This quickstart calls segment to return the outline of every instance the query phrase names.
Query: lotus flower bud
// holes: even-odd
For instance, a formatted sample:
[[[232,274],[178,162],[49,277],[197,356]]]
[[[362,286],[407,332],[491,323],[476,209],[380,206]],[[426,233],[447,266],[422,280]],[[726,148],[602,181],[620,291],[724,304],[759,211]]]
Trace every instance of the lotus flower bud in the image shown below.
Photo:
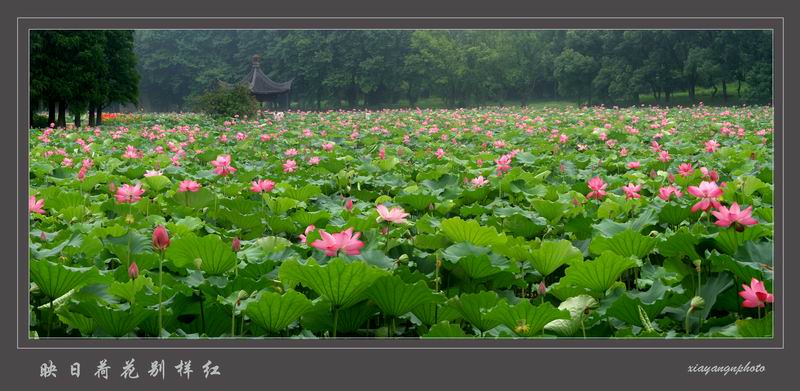
[[[128,275],[131,279],[135,279],[137,278],[139,274],[139,270],[137,265],[135,261],[132,261],[128,269]]]
[[[537,291],[537,292],[540,296],[544,296],[546,293],[547,289],[544,281],[541,281],[538,286]]]
[[[352,199],[348,198],[345,203],[345,208],[348,212],[352,212],[353,207],[353,203]]]
[[[232,250],[235,252],[239,252],[241,249],[241,243],[239,237],[234,237],[233,241],[232,242]]]
[[[170,243],[170,241],[167,230],[162,225],[158,225],[154,231],[152,239],[153,248],[158,251],[162,251],[166,250]]]
[[[193,262],[196,269],[199,270],[200,270],[203,262],[201,258],[195,258]]]
[[[696,309],[701,309],[705,306],[705,302],[703,298],[699,296],[694,296],[696,297],[693,297],[690,303],[690,310],[693,311]]]

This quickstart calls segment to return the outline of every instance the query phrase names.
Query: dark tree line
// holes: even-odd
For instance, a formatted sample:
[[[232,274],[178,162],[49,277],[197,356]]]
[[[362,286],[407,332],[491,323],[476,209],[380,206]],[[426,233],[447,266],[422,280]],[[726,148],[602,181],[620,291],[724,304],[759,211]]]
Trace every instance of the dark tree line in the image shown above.
[[[48,113],[48,122],[62,127],[66,125],[67,109],[73,117],[73,123],[80,127],[82,114],[88,112],[88,125],[93,126],[101,123],[103,109],[113,103],[137,103],[139,78],[134,51],[134,32],[123,30],[35,30],[30,32],[30,119],[33,124],[34,112],[44,107]]]
[[[685,92],[694,103],[698,88],[708,89],[726,105],[735,93],[737,100],[752,103],[770,103],[772,93],[772,36],[770,31],[640,31],[604,30],[518,31],[436,30],[274,31],[223,31],[152,30],[136,32],[135,50],[139,60],[143,104],[150,110],[184,110],[187,97],[200,94],[220,80],[234,82],[246,73],[252,54],[261,54],[263,70],[277,81],[295,78],[292,95],[295,105],[305,108],[415,105],[422,98],[438,97],[449,106],[475,105],[512,99],[523,104],[536,99],[569,99],[588,104],[638,104],[643,94],[651,95],[656,103],[670,104],[676,92]]]

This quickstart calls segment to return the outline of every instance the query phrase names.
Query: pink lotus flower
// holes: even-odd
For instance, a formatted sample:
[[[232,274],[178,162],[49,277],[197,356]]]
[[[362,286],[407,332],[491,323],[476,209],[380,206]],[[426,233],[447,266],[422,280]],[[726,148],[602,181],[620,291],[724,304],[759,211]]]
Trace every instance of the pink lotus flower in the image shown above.
[[[295,171],[297,167],[297,163],[293,160],[292,159],[288,159],[283,165],[283,172],[293,172]]]
[[[659,195],[658,195],[661,199],[668,202],[672,195],[674,195],[676,199],[682,196],[682,194],[679,189],[671,185],[670,186],[662,187],[659,190]]]
[[[187,191],[192,192],[198,192],[201,186],[199,183],[192,180],[184,180],[179,183],[179,187],[178,192],[185,192]]]
[[[133,159],[141,157],[140,156],[140,154],[134,146],[129,145],[126,147],[126,151],[122,156],[125,158]]]
[[[605,196],[606,192],[607,185],[600,177],[595,177],[588,180],[587,184],[591,191],[587,194],[587,198],[599,200]]]
[[[349,198],[345,201],[345,203],[344,207],[348,212],[352,212],[353,206],[353,200]]]
[[[219,155],[215,160],[210,163],[216,168],[214,169],[215,173],[221,176],[226,176],[235,172],[237,169],[231,166],[231,155]]]
[[[561,134],[559,137],[559,142],[563,144],[568,142],[569,138],[568,135],[564,134]]]
[[[619,156],[626,157],[628,154],[628,149],[624,147],[622,149],[621,147],[619,154],[621,155]]]
[[[632,161],[627,164],[627,167],[630,169],[636,169],[640,168],[640,162],[638,161]]]
[[[29,213],[44,214],[45,214],[45,210],[43,209],[45,200],[41,199],[37,200],[35,196],[30,196],[29,199]]]
[[[679,175],[686,177],[690,176],[694,171],[694,169],[690,163],[683,163],[679,165]]]
[[[774,296],[767,292],[763,282],[756,279],[757,278],[752,278],[750,285],[742,284],[744,290],[739,292],[739,296],[744,299],[741,307],[750,308],[757,308],[755,307],[764,308],[766,303],[774,303]]]
[[[481,175],[471,180],[471,183],[473,187],[478,188],[483,186],[489,182]]]
[[[711,153],[715,152],[716,150],[720,145],[717,141],[712,139],[705,142],[705,151]]]
[[[385,148],[381,148],[379,151],[379,159],[384,160],[386,156]]]
[[[671,159],[670,155],[668,151],[660,151],[659,157],[658,159],[663,162],[669,162]]]
[[[288,149],[284,152],[285,156],[290,157],[296,156],[298,153],[297,149],[293,148],[289,149]]]
[[[627,186],[623,186],[622,189],[626,195],[626,199],[637,199],[641,197],[641,195],[637,193],[641,190],[641,185],[634,185],[633,183],[629,183]]]
[[[398,207],[394,207],[390,210],[385,206],[381,204],[376,207],[379,214],[378,221],[384,220],[387,221],[400,224],[408,222],[405,218],[410,214],[405,212],[402,208]]]
[[[700,170],[703,177],[703,178],[707,178],[711,179],[711,181],[715,182],[719,180],[719,176],[716,170],[709,170],[709,169],[705,167],[701,167]]]
[[[329,152],[333,150],[335,144],[331,142],[326,142],[328,143],[323,143],[322,146],[323,150]]]
[[[140,200],[142,195],[145,191],[141,188],[141,184],[137,183],[136,185],[132,186],[128,184],[124,184],[117,189],[115,197],[119,203],[134,203]]]
[[[700,209],[704,211],[712,206],[717,209],[721,207],[718,199],[724,192],[718,187],[716,183],[703,181],[699,186],[689,186],[687,189],[688,193],[696,197],[701,198],[701,200],[692,206],[691,211],[695,212]]]
[[[435,154],[437,158],[437,159],[441,160],[444,157],[445,153],[443,149],[442,148],[438,148]]]
[[[318,165],[320,162],[320,157],[316,156],[312,156],[314,157],[309,158],[308,163],[310,165]]]
[[[728,227],[732,224],[736,225],[737,230],[743,229],[744,226],[754,225],[758,222],[751,217],[752,205],[743,210],[740,210],[740,206],[734,202],[730,208],[720,205],[717,211],[710,212],[718,219],[715,223],[721,227]]]
[[[508,155],[503,155],[495,161],[497,165],[497,166],[496,170],[498,175],[502,175],[502,173],[509,171],[511,168],[510,164],[511,162],[511,157]]]
[[[314,241],[311,246],[325,252],[326,256],[335,256],[340,250],[344,251],[346,255],[356,255],[360,254],[360,250],[365,244],[358,239],[361,233],[357,233],[353,234],[353,228],[348,228],[347,230],[334,234],[330,234],[323,230],[319,230],[321,239]]]
[[[299,236],[301,243],[306,243],[307,235],[311,232],[312,232],[316,229],[314,225],[310,225],[305,229],[304,234],[299,235]]]
[[[268,180],[263,180],[259,179],[251,182],[251,191],[256,193],[267,192],[272,191],[275,185],[274,181]]]

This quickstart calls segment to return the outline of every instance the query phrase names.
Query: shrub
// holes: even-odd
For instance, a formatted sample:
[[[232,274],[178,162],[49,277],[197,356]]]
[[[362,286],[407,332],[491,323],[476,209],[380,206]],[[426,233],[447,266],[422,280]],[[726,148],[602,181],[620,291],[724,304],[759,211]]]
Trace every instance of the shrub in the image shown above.
[[[199,111],[214,116],[219,116],[230,117],[237,114],[242,115],[253,115],[259,108],[259,103],[253,96],[246,86],[238,85],[230,87],[224,86],[219,86],[200,95],[190,99],[190,104],[195,111]]]

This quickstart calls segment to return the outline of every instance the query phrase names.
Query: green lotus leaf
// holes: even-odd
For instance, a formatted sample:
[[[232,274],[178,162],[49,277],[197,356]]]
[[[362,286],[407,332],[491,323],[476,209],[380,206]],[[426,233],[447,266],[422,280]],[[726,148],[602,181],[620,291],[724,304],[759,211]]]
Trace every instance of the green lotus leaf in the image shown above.
[[[95,325],[92,319],[77,312],[65,311],[60,311],[56,313],[60,321],[70,327],[70,328],[79,330],[82,336],[87,337],[91,336],[95,329]]]
[[[639,313],[639,307],[643,308],[649,319],[653,320],[660,314],[667,304],[664,300],[657,300],[648,304],[643,302],[641,298],[634,295],[629,292],[625,292],[613,302],[606,312],[606,316],[612,316],[631,325],[646,327],[642,323],[642,319]]]
[[[196,259],[200,259],[201,263],[200,267],[203,272],[212,275],[220,275],[226,272],[232,271],[237,262],[235,253],[232,250],[230,243],[223,242],[219,236],[215,235],[207,235],[202,237],[192,236],[183,237],[172,241],[166,253],[166,258],[173,263],[176,267],[194,269]]]
[[[168,177],[161,175],[155,175],[157,176],[144,177],[143,181],[153,192],[158,192],[170,186],[172,183]]]
[[[339,310],[337,322],[337,334],[354,332],[365,325],[368,319],[380,311],[374,304],[368,301],[363,301],[359,303],[344,309]],[[333,314],[330,301],[324,299],[314,301],[312,309],[304,314],[301,318],[301,323],[303,327],[316,333],[330,332],[333,328]]]
[[[429,339],[448,339],[455,338],[459,339],[470,338],[475,338],[466,334],[458,324],[451,324],[447,321],[443,321],[432,326],[428,332],[420,338]]]
[[[70,267],[44,260],[30,260],[30,280],[34,282],[45,296],[51,299],[56,299],[72,290],[88,284],[105,281],[105,278],[101,276],[96,267],[84,267],[80,268]]]
[[[550,201],[542,199],[535,199],[531,202],[534,208],[538,214],[548,220],[550,224],[554,224],[558,222],[563,215],[566,210],[566,206],[562,203],[555,201]]]
[[[657,239],[630,230],[626,230],[615,234],[612,238],[607,238],[602,236],[598,236],[593,239],[590,246],[590,251],[594,254],[600,254],[606,251],[611,251],[623,257],[631,257],[644,258],[650,253],[657,243]]]
[[[529,260],[532,266],[544,276],[551,274],[562,265],[578,263],[583,261],[583,256],[580,250],[576,248],[567,240],[560,240],[558,241],[548,241],[542,242],[541,246],[537,249],[532,250]]]
[[[491,319],[486,316],[487,312],[494,307],[500,299],[494,291],[484,291],[479,293],[469,294],[463,294],[448,301],[462,316],[466,320],[477,329],[484,332],[495,327],[501,323],[497,320]]]
[[[762,270],[757,263],[741,262],[726,254],[720,254],[715,249],[706,257],[711,263],[711,268],[712,272],[730,271],[739,282],[749,283],[753,278],[763,280],[763,274]]]
[[[283,193],[286,197],[302,202],[308,201],[310,199],[323,193],[320,187],[314,185],[308,184],[298,189],[290,186],[285,187]]]
[[[395,317],[402,315],[421,305],[441,299],[441,297],[435,294],[422,280],[412,284],[405,283],[398,275],[388,275],[376,279],[370,287],[365,292],[366,297],[374,301],[386,316]]]
[[[736,231],[733,227],[721,230],[714,238],[716,246],[719,250],[727,254],[732,255],[736,254],[737,250],[748,241],[754,241],[765,235],[764,229],[761,225],[756,225],[745,228],[742,232]]]
[[[264,197],[266,200],[266,204],[271,211],[276,215],[280,215],[285,213],[292,209],[296,208],[300,203],[300,202],[292,198],[282,197],[271,197],[265,195]]]
[[[735,323],[738,335],[743,338],[771,338],[773,335],[773,317],[771,311],[764,316],[765,317],[755,319],[750,318],[737,320]]]
[[[635,261],[629,258],[622,257],[606,250],[601,256],[591,261],[581,262],[575,263],[566,269],[566,276],[561,279],[560,283],[567,285],[572,285],[588,289],[593,296],[602,295],[609,289],[625,270],[635,267],[637,265]]]
[[[394,197],[394,202],[402,205],[408,208],[409,211],[423,211],[428,210],[429,205],[438,202],[438,200],[435,196],[424,194],[407,194]]]
[[[510,305],[505,300],[501,300],[485,317],[504,325],[513,331],[517,335],[521,337],[532,337],[536,335],[540,335],[545,326],[552,321],[559,319],[569,319],[569,313],[555,308],[551,303],[547,302],[534,307],[529,300],[521,300],[517,305]]]
[[[80,308],[87,313],[96,326],[95,331],[95,335],[100,330],[115,338],[119,338],[127,335],[134,331],[145,319],[157,313],[154,311],[136,306],[133,310],[112,308],[96,302],[87,301],[81,303]]]
[[[678,257],[680,258],[687,257],[692,261],[701,258],[696,249],[696,245],[700,242],[700,238],[690,233],[686,229],[682,229],[658,244],[659,253],[667,257]]]
[[[364,299],[364,292],[380,277],[389,274],[385,271],[369,265],[362,261],[347,262],[340,258],[333,258],[327,264],[320,266],[312,259],[304,265],[293,259],[284,262],[281,266],[279,272],[280,279],[290,287],[300,283],[326,298],[335,306],[346,308]]]
[[[429,303],[423,304],[413,309],[412,312],[423,324],[430,326],[443,321],[447,321],[452,322],[461,318],[461,316],[457,310],[453,307],[439,302],[444,300],[444,298],[440,293],[436,293],[442,298]]]
[[[292,323],[297,320],[305,313],[312,309],[312,303],[302,294],[293,290],[290,290],[282,295],[274,292],[261,292],[259,300],[248,303],[244,313],[256,324],[270,333],[276,333],[285,329]]]
[[[212,191],[207,188],[202,188],[195,192],[177,192],[173,197],[173,199],[177,204],[195,209],[201,209],[213,204],[217,197]]]
[[[571,297],[564,301],[558,306],[558,310],[567,311],[569,317],[556,319],[548,323],[544,327],[545,330],[552,331],[562,336],[569,337],[576,335],[581,328],[581,322],[586,320],[586,314],[587,310],[599,307],[599,302],[592,296],[582,294],[577,296]]]
[[[669,204],[664,205],[658,215],[659,221],[672,225],[680,225],[681,223],[692,215],[691,209],[688,207],[683,207],[679,205]]]
[[[441,221],[441,228],[443,233],[452,241],[456,243],[463,242],[469,242],[475,245],[480,246],[495,245],[504,243],[507,239],[504,234],[498,234],[494,227],[482,227],[476,220],[469,220],[465,221],[458,217]]]

